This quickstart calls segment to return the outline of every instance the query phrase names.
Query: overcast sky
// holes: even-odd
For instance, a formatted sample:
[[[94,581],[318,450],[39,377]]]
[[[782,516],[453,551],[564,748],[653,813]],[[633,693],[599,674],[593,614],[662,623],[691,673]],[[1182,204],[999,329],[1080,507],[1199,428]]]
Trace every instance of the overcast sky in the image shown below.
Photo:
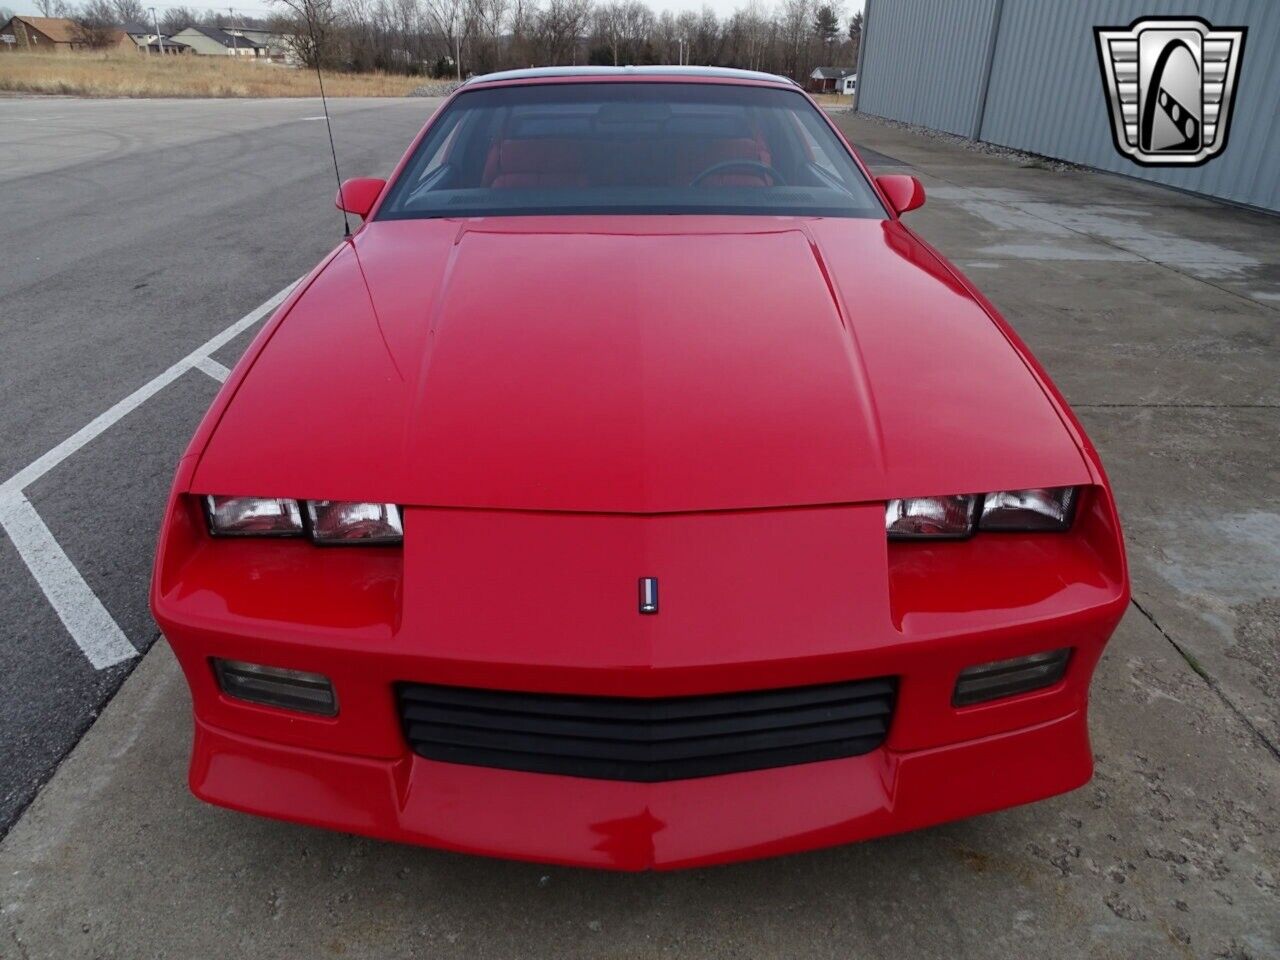
[[[649,0],[649,4],[657,13],[666,8],[678,13],[684,10],[699,11],[704,5],[709,6],[721,17],[732,14],[734,10],[746,5],[746,0]],[[269,16],[272,12],[265,0],[247,0],[243,6],[235,4],[233,0],[218,0],[201,2],[197,0],[186,5],[198,10],[209,8],[224,12],[229,5],[239,13],[249,16],[262,17]],[[38,15],[37,9],[30,0],[0,0],[0,8],[10,9],[20,14]],[[863,8],[863,0],[847,0],[842,6],[842,22],[847,22],[848,15]],[[156,4],[158,10],[162,13],[170,4]],[[761,0],[763,7],[771,6],[769,0]],[[149,7],[149,0],[143,0],[144,4]]]

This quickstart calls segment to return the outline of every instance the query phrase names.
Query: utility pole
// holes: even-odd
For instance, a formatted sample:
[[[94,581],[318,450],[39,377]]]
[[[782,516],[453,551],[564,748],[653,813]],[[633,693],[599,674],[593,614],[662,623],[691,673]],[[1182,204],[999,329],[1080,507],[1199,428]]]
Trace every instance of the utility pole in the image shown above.
[[[162,57],[165,53],[163,38],[158,25],[158,17],[156,7],[152,6],[150,9],[153,15],[153,23],[156,33],[159,46],[159,52]]]
[[[233,57],[238,56],[238,38],[234,31],[231,35],[233,40]],[[234,8],[229,7],[228,10],[232,28],[234,29]]]

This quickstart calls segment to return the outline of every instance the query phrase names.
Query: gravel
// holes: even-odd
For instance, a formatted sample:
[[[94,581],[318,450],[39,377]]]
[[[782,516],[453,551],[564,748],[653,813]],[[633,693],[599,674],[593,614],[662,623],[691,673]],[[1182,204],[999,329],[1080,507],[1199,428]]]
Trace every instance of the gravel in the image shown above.
[[[899,121],[867,113],[858,113],[859,118],[908,131],[933,139],[954,144],[964,149],[991,156],[1006,158],[1053,171],[1070,171],[1091,169],[1070,162],[973,139],[928,127]],[[853,108],[847,108],[851,113]]]
[[[440,97],[450,95],[461,83],[456,80],[431,80],[410,91],[407,95],[415,97]]]

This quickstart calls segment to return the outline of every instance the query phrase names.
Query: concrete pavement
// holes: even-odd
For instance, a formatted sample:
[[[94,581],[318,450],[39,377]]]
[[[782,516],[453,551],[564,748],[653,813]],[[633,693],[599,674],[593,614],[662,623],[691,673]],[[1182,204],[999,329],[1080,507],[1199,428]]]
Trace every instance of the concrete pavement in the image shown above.
[[[908,222],[965,271],[1015,326],[1084,422],[1113,480],[1126,533],[1136,602],[1193,658],[1231,705],[1275,748],[1280,744],[1280,401],[1280,220],[1123,178],[1083,171],[1049,172],[1030,162],[988,156],[865,118],[846,119],[853,136],[915,166],[930,199]]]
[[[818,853],[673,875],[622,876],[479,859],[385,844],[252,818],[200,805],[185,792],[188,696],[171,655],[162,643],[151,651],[0,846],[0,957],[202,957],[225,953],[258,957],[729,957],[1280,957],[1280,720],[1276,705],[1280,548],[1280,399],[1277,395],[1280,223],[1116,177],[1046,170],[1031,162],[990,157],[863,119],[840,119],[887,171],[920,173],[931,197],[908,221],[963,268],[1007,315],[1072,402],[1097,443],[1116,487],[1133,565],[1135,605],[1107,650],[1094,685],[1091,725],[1099,764],[1092,784],[1062,798],[922,832]],[[102,445],[93,460],[69,460],[66,491],[39,504],[70,543],[92,524],[71,489],[107,478],[143,504],[154,495],[121,450]],[[206,400],[207,384],[183,381],[176,411],[157,407],[140,426],[158,459],[185,438],[187,412]],[[143,585],[102,572],[95,579],[123,612]],[[268,235],[266,258],[285,249]],[[218,355],[230,364],[243,340]]]

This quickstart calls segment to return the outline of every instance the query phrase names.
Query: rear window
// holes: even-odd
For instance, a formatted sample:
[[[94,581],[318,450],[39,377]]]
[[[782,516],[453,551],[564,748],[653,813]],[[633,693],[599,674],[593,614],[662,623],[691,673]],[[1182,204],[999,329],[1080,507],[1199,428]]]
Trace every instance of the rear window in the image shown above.
[[[863,174],[817,110],[800,93],[766,87],[701,83],[572,83],[486,88],[462,93],[435,122],[390,190],[378,219],[545,214],[753,214],[884,218],[884,211]]]

